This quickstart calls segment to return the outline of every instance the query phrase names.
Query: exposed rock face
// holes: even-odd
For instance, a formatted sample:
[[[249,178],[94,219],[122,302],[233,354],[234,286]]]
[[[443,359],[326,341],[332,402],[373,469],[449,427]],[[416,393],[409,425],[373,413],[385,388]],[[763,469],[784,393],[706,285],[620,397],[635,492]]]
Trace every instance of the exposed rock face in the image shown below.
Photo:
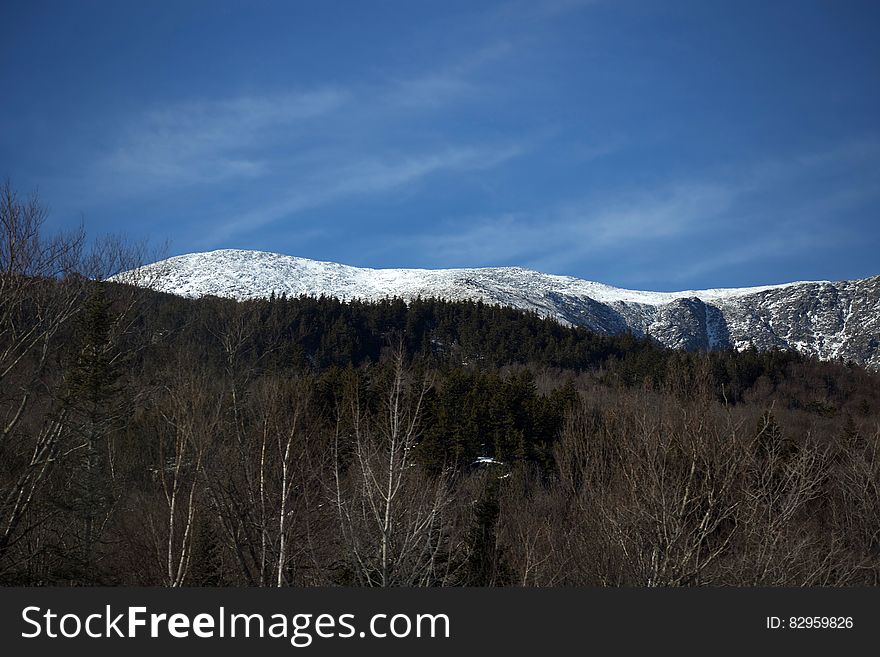
[[[570,277],[556,276],[520,268],[447,269],[443,270],[366,269],[263,252],[226,250],[174,257],[139,269],[138,281],[154,289],[190,297],[213,295],[241,299],[276,296],[325,295],[345,299],[440,297],[445,299],[478,300],[529,310],[599,332],[649,335],[668,347],[695,350],[725,348],[792,349],[824,359],[844,359],[880,369],[880,276],[862,280],[831,282],[802,282],[754,288],[722,289],[665,293],[626,290]]]

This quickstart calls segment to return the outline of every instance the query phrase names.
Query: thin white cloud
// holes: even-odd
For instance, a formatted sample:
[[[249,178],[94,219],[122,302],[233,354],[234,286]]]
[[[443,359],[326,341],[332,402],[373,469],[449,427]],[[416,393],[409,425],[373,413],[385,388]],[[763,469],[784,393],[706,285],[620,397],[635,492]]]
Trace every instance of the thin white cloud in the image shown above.
[[[515,52],[514,46],[507,41],[497,40],[476,49],[468,51],[463,55],[432,70],[421,72],[415,75],[402,75],[397,72],[382,76],[378,83],[366,84],[359,90],[360,101],[358,113],[370,115],[405,114],[428,112],[444,109],[452,105],[484,101],[491,90],[491,84],[482,75],[487,69]]]
[[[444,227],[443,231],[416,236],[410,246],[429,255],[439,264],[452,261],[460,264],[491,265],[519,260],[523,264],[559,270],[590,255],[622,247],[635,248],[646,241],[676,237],[700,227],[702,223],[729,209],[732,197],[731,191],[719,185],[693,184],[675,186],[648,194],[635,194],[601,201],[572,203],[551,208],[539,216],[509,213],[496,217],[470,218],[463,227],[458,223]]]
[[[475,80],[485,66],[505,56],[509,49],[504,43],[494,43],[432,70],[409,76],[384,76],[340,86],[282,94],[272,93],[226,98],[170,102],[129,117],[116,132],[112,147],[85,168],[79,189],[88,190],[94,202],[104,203],[133,198],[176,194],[194,186],[202,197],[215,189],[228,199],[226,185],[235,185],[241,194],[229,204],[226,215],[202,242],[207,244],[217,243],[306,210],[358,195],[375,194],[413,184],[437,172],[462,172],[494,167],[517,155],[526,145],[452,143],[430,128],[435,112],[451,105],[481,101],[488,89]]]
[[[480,100],[488,89],[473,78],[481,69],[511,52],[507,43],[497,43],[482,47],[460,59],[414,76],[379,76],[378,80],[358,82],[343,86],[308,89],[293,93],[264,93],[225,98],[172,101],[128,117],[112,139],[113,145],[87,167],[88,189],[95,189],[103,198],[152,193],[195,185],[209,185],[237,179],[257,179],[285,171],[292,153],[297,157],[316,151],[337,154],[340,161],[329,166],[338,168],[338,162],[363,160],[363,145],[387,133],[390,141],[400,125],[453,104]],[[415,159],[425,148],[414,147]]]
[[[480,88],[475,83],[454,72],[440,72],[432,74],[413,78],[396,80],[389,84],[389,88],[378,95],[380,105],[386,110],[389,106],[403,110],[417,110],[440,109],[457,100],[474,98],[480,94]]]
[[[558,204],[537,213],[509,212],[495,216],[458,219],[432,231],[391,241],[395,252],[422,253],[430,265],[487,266],[515,263],[554,273],[583,268],[583,263],[595,258],[637,262],[643,249],[651,249],[656,258],[667,244],[670,254],[677,253],[676,261],[665,258],[663,280],[686,280],[789,252],[803,252],[853,238],[837,230],[828,233],[828,221],[880,196],[880,182],[854,178],[838,186],[833,192],[810,192],[810,176],[832,169],[843,171],[854,166],[863,171],[877,171],[870,165],[880,159],[880,151],[864,143],[837,147],[781,162],[759,164],[724,181],[700,180],[663,185],[637,193]],[[780,184],[797,191],[787,203],[779,200]],[[712,250],[695,251],[687,248],[690,239],[707,245]],[[641,263],[639,277],[630,277],[631,281],[651,279]]]
[[[689,263],[685,263],[663,272],[663,278],[675,281],[685,281],[702,277],[714,272],[768,258],[778,258],[804,252],[821,244],[827,245],[833,240],[841,238],[823,231],[821,234],[791,234],[771,237],[763,236],[757,240],[750,240],[744,243],[735,243],[727,248],[713,251]]]
[[[296,94],[286,94],[275,96],[246,96],[213,101],[203,100],[172,103],[152,109],[133,119],[123,130],[112,151],[99,158],[94,166],[93,177],[107,182],[119,194],[159,191],[165,188],[216,183],[233,178],[253,178],[266,174],[268,165],[265,149],[282,130],[288,131],[311,119],[322,117],[341,108],[348,99],[348,94],[342,90],[326,89]]]
[[[302,211],[353,197],[384,192],[412,184],[431,175],[443,172],[462,172],[489,169],[519,155],[523,151],[517,144],[497,147],[473,147],[451,148],[432,153],[393,159],[366,159],[353,163],[348,163],[313,175],[301,185],[287,192],[286,198],[238,215],[220,223],[203,242],[204,247],[215,245],[234,236],[293,216]]]
[[[730,188],[718,184],[690,183],[659,190],[651,194],[638,194],[618,200],[601,209],[581,207],[574,211],[567,222],[576,227],[579,233],[595,247],[601,247],[628,242],[673,237],[693,229],[701,222],[708,221],[729,209],[734,193]]]

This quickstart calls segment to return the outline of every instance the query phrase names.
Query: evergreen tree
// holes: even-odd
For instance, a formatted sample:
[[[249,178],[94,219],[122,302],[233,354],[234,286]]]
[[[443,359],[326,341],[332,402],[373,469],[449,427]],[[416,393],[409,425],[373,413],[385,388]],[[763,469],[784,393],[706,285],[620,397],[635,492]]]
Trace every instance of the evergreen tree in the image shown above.
[[[468,535],[468,543],[465,584],[473,586],[503,586],[510,582],[510,574],[505,559],[503,550],[498,544],[496,529],[500,513],[499,490],[500,479],[489,473],[480,496],[475,504],[472,525]]]
[[[101,523],[112,507],[114,495],[113,486],[112,435],[119,421],[119,410],[116,403],[119,372],[113,357],[113,346],[110,339],[111,323],[111,304],[107,297],[106,284],[100,280],[91,285],[90,294],[84,304],[77,332],[76,349],[67,382],[66,402],[72,437],[71,451],[78,455],[78,466],[70,480],[67,498],[64,502],[80,526],[77,555],[68,555],[74,563],[74,571],[81,569],[83,578],[90,579],[95,572],[96,545],[100,541]]]

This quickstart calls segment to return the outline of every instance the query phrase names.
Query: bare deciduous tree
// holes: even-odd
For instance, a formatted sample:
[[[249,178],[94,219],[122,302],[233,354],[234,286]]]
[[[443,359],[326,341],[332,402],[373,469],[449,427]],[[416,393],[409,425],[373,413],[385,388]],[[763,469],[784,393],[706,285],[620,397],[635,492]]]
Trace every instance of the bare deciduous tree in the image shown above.
[[[7,180],[0,190],[0,462],[4,463],[0,475],[0,573],[11,547],[40,521],[32,516],[30,527],[22,527],[22,522],[59,454],[66,418],[59,401],[42,380],[59,331],[77,313],[79,297],[77,285],[62,285],[62,280],[74,274],[80,260],[84,239],[82,230],[48,239],[42,234],[47,212],[36,195],[21,200]]]
[[[444,568],[441,559],[448,531],[446,513],[450,500],[448,476],[428,477],[414,462],[412,451],[419,437],[419,424],[425,395],[431,385],[426,378],[414,386],[405,365],[402,350],[393,355],[392,375],[383,396],[381,409],[375,418],[365,411],[356,392],[350,400],[348,410],[351,430],[352,456],[347,469],[343,467],[341,428],[346,425],[339,421],[334,447],[334,499],[344,542],[356,580],[367,586],[429,585],[436,583]]]
[[[158,561],[161,565],[165,586],[176,587],[183,586],[188,577],[192,556],[195,520],[201,506],[201,469],[206,449],[220,425],[223,411],[222,399],[212,394],[206,372],[189,367],[180,369],[178,377],[166,387],[166,394],[161,413],[166,426],[159,443],[158,462],[155,466],[155,476],[158,481],[163,505],[155,516],[148,516]]]

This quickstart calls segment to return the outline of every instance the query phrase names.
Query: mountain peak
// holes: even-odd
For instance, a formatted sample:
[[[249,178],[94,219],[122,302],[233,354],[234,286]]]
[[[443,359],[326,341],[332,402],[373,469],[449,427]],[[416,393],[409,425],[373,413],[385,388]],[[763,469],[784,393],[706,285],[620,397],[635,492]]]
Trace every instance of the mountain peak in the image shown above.
[[[658,292],[625,289],[572,277],[548,274],[520,267],[435,269],[372,269],[260,251],[226,249],[180,255],[140,268],[138,272],[152,289],[188,297],[212,295],[242,300],[285,295],[289,297],[326,295],[344,300],[377,300],[396,296],[405,300],[433,297],[455,300],[476,300],[533,311],[567,323],[606,333],[630,332],[654,337],[668,347],[694,349],[726,348],[793,349],[825,359],[841,358],[880,368],[880,276],[859,281],[806,281],[754,287]]]

